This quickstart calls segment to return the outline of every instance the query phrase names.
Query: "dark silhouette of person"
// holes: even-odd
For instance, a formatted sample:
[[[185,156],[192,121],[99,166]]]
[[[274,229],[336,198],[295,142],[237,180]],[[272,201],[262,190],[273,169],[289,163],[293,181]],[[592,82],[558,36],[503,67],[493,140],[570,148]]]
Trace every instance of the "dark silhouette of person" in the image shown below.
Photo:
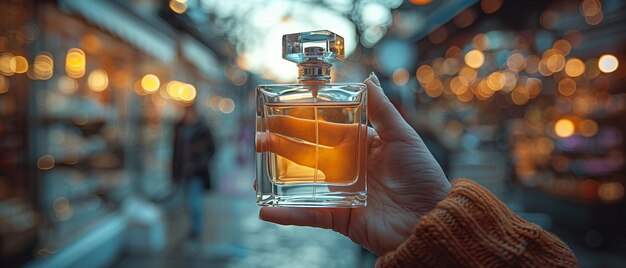
[[[191,105],[185,108],[182,118],[175,126],[172,174],[174,181],[183,188],[184,192],[187,209],[190,214],[191,226],[189,237],[193,239],[197,239],[201,236],[202,232],[204,218],[203,203],[203,193],[205,189],[210,189],[211,185],[210,173],[208,167],[209,162],[214,154],[215,150],[215,146],[210,128],[206,122],[199,115],[195,107]]]

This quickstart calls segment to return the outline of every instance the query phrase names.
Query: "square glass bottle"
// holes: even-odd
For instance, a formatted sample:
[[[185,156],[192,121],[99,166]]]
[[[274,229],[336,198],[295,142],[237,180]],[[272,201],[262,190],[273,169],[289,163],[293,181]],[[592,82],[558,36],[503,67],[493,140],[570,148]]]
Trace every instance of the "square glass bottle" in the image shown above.
[[[256,178],[257,204],[261,206],[319,207],[361,207],[367,204],[366,162],[367,158],[367,95],[366,86],[361,83],[329,83],[331,61],[344,59],[344,41],[342,37],[328,31],[307,32],[283,35],[283,58],[296,63],[299,68],[299,84],[283,84],[259,85],[256,90],[257,110],[257,157]]]

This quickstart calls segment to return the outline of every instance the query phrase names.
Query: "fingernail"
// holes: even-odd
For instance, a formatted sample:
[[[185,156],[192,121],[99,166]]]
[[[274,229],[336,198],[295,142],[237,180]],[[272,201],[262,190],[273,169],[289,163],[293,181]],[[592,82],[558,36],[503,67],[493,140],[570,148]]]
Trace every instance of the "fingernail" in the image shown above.
[[[378,78],[374,72],[371,72],[370,77],[372,82],[376,85],[380,87],[381,86],[380,82]]]

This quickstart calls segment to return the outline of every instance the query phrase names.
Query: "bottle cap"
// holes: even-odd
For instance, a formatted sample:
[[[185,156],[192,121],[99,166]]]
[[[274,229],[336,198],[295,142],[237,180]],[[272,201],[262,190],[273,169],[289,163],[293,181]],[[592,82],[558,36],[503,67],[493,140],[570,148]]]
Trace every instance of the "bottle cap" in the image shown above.
[[[318,30],[320,31],[315,31],[296,33],[283,35],[282,48],[282,57],[287,60],[297,63],[312,62],[325,62],[329,63],[333,61],[340,61],[345,59],[344,38],[332,32],[325,30]]]

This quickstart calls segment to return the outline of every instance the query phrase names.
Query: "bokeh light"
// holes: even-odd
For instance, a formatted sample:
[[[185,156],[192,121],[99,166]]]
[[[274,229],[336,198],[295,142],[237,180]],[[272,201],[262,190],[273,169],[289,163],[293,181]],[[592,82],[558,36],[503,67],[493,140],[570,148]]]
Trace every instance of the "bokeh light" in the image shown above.
[[[27,72],[29,66],[28,61],[25,57],[21,56],[15,56],[9,60],[9,66],[12,72],[19,74]]]
[[[567,75],[571,77],[577,77],[582,75],[585,71],[585,65],[583,61],[577,58],[572,58],[567,61],[564,70]]]
[[[229,114],[233,112],[235,108],[235,104],[233,100],[230,98],[223,98],[219,101],[218,105],[220,112],[224,113],[225,114]]]
[[[0,75],[0,94],[8,92],[9,88],[9,79],[2,75]]]
[[[78,48],[70,48],[66,56],[66,72],[68,76],[74,78],[79,78],[85,75],[86,62],[86,57],[84,51]]]
[[[52,56],[47,53],[42,53],[36,56],[35,61],[33,65],[35,79],[44,80],[50,79],[53,75],[54,66],[54,62]]]
[[[605,54],[600,57],[598,61],[598,66],[599,70],[605,73],[609,73],[613,72],[618,69],[619,63],[618,58],[613,55],[609,54]]]
[[[433,68],[428,65],[422,65],[417,69],[416,73],[416,77],[420,83],[424,84],[428,84],[429,83],[435,78],[435,74]]]
[[[580,122],[577,129],[581,135],[587,137],[591,137],[597,134],[599,127],[597,123],[593,120],[589,119],[585,119]]]
[[[185,12],[188,8],[187,3],[186,5],[187,0],[170,0],[169,5],[170,9],[176,13],[181,14]]]
[[[569,78],[565,78],[558,82],[558,87],[557,85],[558,91],[559,93],[564,96],[568,96],[573,95],[577,88],[576,83],[573,79]]]
[[[95,92],[101,92],[105,90],[108,86],[108,76],[106,72],[102,69],[95,69],[89,74],[88,79],[88,85],[91,90]]]
[[[606,202],[614,202],[619,200],[623,198],[624,196],[624,187],[621,183],[617,182],[605,182],[600,185],[598,192],[600,199]]]
[[[392,80],[395,85],[400,86],[405,85],[408,81],[410,77],[410,75],[408,71],[406,69],[402,68],[399,68],[393,72],[392,76]]]
[[[52,155],[48,154],[46,154],[42,156],[37,160],[37,167],[41,170],[47,170],[51,169],[55,167],[55,159]]]
[[[503,0],[481,0],[481,9],[487,14],[495,13],[497,11],[501,8],[503,4]]]
[[[563,118],[557,121],[554,126],[554,131],[556,135],[560,137],[565,138],[569,137],[573,135],[575,131],[575,126],[573,122],[569,119]]]
[[[481,51],[477,50],[471,50],[466,54],[464,58],[465,62],[468,66],[473,68],[476,69],[480,68],[484,63],[485,59],[483,54]]]
[[[160,81],[158,77],[156,75],[152,74],[147,74],[142,77],[141,81],[141,85],[144,91],[151,93],[155,92],[159,89],[160,85]]]
[[[196,95],[197,94],[196,89],[193,85],[189,84],[184,84],[178,88],[178,98],[183,102],[191,102],[195,99]]]

